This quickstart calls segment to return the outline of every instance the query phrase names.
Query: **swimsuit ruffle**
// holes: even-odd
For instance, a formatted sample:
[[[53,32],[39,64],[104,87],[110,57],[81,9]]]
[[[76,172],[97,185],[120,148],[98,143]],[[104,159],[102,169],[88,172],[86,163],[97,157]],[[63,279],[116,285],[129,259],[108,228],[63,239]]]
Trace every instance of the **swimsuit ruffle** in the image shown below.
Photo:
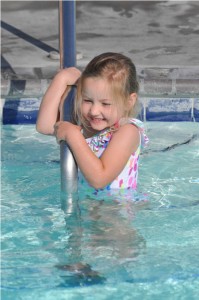
[[[89,146],[93,152],[98,152],[100,147],[105,149],[110,140],[112,136],[112,132],[109,128],[108,131],[106,128],[106,130],[97,135],[94,136],[90,139],[88,140],[87,138],[87,142]]]
[[[114,131],[113,129],[105,129],[105,130],[96,135],[91,138],[87,139],[87,142],[93,152],[95,152],[95,153],[99,151],[99,148],[104,148],[104,150],[107,146],[107,145],[111,139]],[[144,126],[143,122],[137,119],[131,118],[132,119],[128,119],[127,123],[137,126],[141,134],[141,148],[143,148],[147,146],[149,142],[149,140],[146,134],[145,133]],[[115,127],[118,128],[118,125]]]

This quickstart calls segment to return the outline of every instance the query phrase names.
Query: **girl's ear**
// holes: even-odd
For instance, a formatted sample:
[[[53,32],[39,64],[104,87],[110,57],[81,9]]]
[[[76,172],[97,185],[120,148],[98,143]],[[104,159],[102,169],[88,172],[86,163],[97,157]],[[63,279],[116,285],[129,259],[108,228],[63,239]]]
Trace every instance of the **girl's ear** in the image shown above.
[[[133,108],[136,103],[137,99],[137,93],[132,93],[132,95],[131,93],[128,101],[129,105],[129,109]]]

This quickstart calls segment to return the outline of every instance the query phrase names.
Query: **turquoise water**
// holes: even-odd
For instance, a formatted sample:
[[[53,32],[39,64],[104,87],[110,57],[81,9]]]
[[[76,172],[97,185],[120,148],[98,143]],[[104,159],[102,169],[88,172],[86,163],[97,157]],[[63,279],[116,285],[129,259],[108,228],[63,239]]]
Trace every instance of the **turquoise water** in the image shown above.
[[[127,201],[104,196],[100,199],[91,199],[81,193],[70,199],[60,193],[59,147],[52,137],[47,137],[36,133],[34,126],[2,126],[2,211],[1,246],[2,272],[1,277],[2,299],[98,299],[194,299],[198,299],[199,269],[199,234],[198,230],[199,218],[199,123],[163,123],[155,122],[146,124],[151,143],[141,156],[140,165],[138,194],[131,196],[141,201]],[[80,266],[85,266],[80,273]]]

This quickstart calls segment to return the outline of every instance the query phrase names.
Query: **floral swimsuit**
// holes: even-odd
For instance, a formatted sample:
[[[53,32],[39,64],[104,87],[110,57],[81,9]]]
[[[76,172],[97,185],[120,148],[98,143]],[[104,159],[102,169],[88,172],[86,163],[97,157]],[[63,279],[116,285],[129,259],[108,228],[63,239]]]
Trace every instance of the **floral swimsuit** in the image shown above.
[[[139,129],[140,135],[140,143],[136,151],[132,153],[126,165],[122,171],[118,176],[118,177],[105,187],[103,189],[97,190],[91,186],[89,184],[84,177],[79,169],[78,176],[78,180],[79,188],[89,193],[96,194],[100,191],[116,189],[131,189],[135,190],[137,188],[138,166],[139,155],[142,147],[146,146],[148,142],[148,139],[144,132],[144,128],[143,124],[140,120],[131,118],[127,120],[127,123],[135,125]],[[90,138],[86,139],[87,143],[91,149],[96,155],[99,158],[107,147],[112,137],[113,133],[112,129],[105,129],[98,134]]]

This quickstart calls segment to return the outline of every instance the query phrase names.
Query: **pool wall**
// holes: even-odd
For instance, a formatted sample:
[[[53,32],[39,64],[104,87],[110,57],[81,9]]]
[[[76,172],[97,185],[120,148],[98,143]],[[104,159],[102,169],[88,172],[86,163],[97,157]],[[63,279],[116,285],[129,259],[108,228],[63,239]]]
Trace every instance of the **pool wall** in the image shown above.
[[[178,121],[199,122],[199,75],[194,71],[192,75],[193,68],[185,68],[181,70],[178,68],[158,68],[138,68],[140,87],[139,97],[141,105],[141,112],[139,118],[144,121]],[[26,80],[2,80],[1,85],[1,118],[3,124],[35,124],[41,100],[45,92],[51,81],[51,79],[30,79]]]

